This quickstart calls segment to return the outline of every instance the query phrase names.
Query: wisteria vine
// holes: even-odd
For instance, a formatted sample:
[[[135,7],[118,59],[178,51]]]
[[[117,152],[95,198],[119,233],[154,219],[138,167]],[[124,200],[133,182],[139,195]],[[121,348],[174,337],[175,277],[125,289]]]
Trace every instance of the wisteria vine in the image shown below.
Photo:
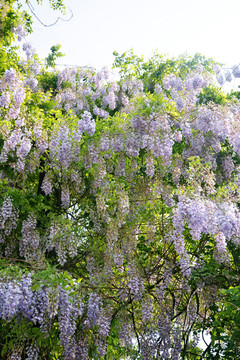
[[[35,53],[30,44],[24,43],[23,48],[27,59],[21,63],[22,73],[10,68],[0,77],[0,162],[0,255],[1,259],[0,302],[0,321],[6,329],[15,328],[19,337],[12,347],[0,343],[3,359],[54,359],[57,353],[60,359],[76,359],[115,358],[114,346],[122,358],[161,359],[185,359],[189,353],[205,352],[199,346],[200,329],[208,330],[211,326],[210,308],[219,300],[220,284],[215,281],[216,291],[213,292],[214,275],[206,275],[210,259],[215,268],[232,269],[235,265],[232,249],[239,247],[240,214],[239,209],[240,104],[236,96],[221,104],[212,101],[204,102],[199,100],[205,89],[240,76],[238,69],[226,72],[216,67],[213,74],[198,66],[183,77],[176,73],[168,74],[156,83],[152,92],[146,92],[141,78],[127,75],[123,79],[111,82],[109,71],[105,68],[99,71],[92,68],[70,68],[47,73],[52,83],[48,89],[43,82],[46,76],[37,61]],[[20,25],[13,30],[20,40],[25,36],[24,28]],[[21,324],[25,324],[27,331],[21,330]]]

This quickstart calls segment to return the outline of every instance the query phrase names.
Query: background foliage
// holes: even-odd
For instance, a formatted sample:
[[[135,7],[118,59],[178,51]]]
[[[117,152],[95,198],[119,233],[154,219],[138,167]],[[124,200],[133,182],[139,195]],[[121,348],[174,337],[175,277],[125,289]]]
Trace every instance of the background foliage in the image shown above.
[[[119,79],[113,82],[106,67],[99,71],[92,68],[69,68],[59,71],[54,68],[56,58],[61,56],[59,45],[53,46],[44,66],[39,61],[32,46],[24,40],[25,59],[20,59],[15,40],[22,41],[31,29],[31,17],[21,10],[21,2],[10,1],[0,2],[1,47],[0,112],[0,273],[0,359],[236,359],[239,355],[239,311],[240,307],[239,286],[239,235],[240,223],[239,202],[240,110],[238,93],[225,94],[217,85],[238,76],[237,71],[226,73],[212,60],[197,54],[193,57],[183,56],[174,60],[155,53],[147,63],[131,51],[121,55],[116,52],[113,67],[119,70]],[[65,10],[62,1],[50,1],[52,8]]]

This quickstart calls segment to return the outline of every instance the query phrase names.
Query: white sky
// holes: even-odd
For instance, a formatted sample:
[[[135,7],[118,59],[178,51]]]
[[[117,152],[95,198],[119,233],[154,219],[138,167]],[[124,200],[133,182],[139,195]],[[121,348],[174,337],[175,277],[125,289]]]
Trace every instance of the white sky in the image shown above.
[[[239,30],[240,0],[118,0],[65,0],[66,7],[71,10],[73,14],[72,20],[68,22],[59,21],[55,26],[45,28],[36,19],[33,26],[34,34],[29,37],[29,41],[33,44],[41,58],[47,57],[51,46],[58,43],[62,45],[62,51],[67,55],[57,63],[82,66],[89,65],[100,67],[105,65],[110,67],[114,58],[112,54],[114,50],[121,53],[132,48],[137,55],[150,56],[156,48],[161,54],[167,54],[175,56],[184,53],[192,55],[198,52],[230,66],[240,63]],[[31,0],[34,10],[40,19],[46,24],[54,22],[57,18],[58,14],[50,9],[48,5],[48,0],[43,0],[44,7],[37,6],[35,0]],[[70,17],[69,9],[66,15],[60,15],[66,19]]]

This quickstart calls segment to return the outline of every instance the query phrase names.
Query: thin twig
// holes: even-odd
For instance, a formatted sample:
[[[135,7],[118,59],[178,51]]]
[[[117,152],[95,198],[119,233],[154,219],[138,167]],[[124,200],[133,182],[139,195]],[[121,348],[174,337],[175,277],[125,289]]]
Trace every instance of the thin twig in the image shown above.
[[[39,17],[38,17],[34,11],[34,9],[29,0],[26,1],[28,7],[30,11],[39,22],[45,27],[50,27],[56,25],[56,23],[60,20],[66,22],[70,21],[73,17],[73,14],[71,9],[69,9],[69,10],[71,14],[70,18],[68,19],[64,19],[60,17],[58,17],[54,23],[48,24],[48,25],[43,23]]]

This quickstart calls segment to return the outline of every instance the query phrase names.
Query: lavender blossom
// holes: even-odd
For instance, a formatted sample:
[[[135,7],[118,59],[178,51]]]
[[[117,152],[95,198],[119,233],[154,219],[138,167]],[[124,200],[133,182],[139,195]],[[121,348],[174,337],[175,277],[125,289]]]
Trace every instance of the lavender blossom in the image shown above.
[[[10,104],[11,100],[10,93],[8,92],[4,92],[6,93],[2,93],[2,95],[0,97],[0,106],[6,108],[8,108]]]

